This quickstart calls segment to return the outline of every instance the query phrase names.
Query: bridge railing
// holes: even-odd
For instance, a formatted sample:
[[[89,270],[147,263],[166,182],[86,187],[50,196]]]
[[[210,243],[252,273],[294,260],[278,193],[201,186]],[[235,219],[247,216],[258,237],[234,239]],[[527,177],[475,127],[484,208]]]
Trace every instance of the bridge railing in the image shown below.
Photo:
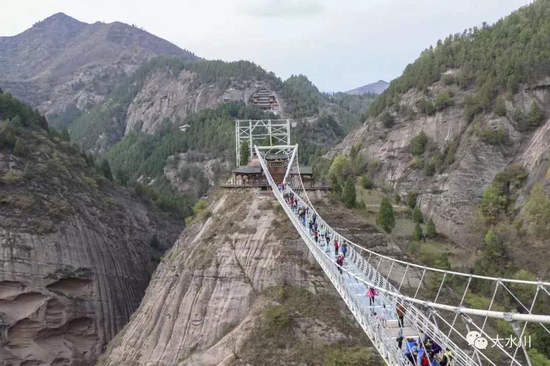
[[[477,364],[474,360],[438,328],[437,324],[431,321],[424,313],[402,297],[391,296],[394,294],[400,295],[397,289],[377,270],[367,260],[356,248],[350,245],[346,261],[353,263],[356,268],[360,270],[360,274],[350,272],[344,266],[343,271],[368,287],[372,287],[382,291],[382,296],[387,296],[390,300],[401,304],[406,309],[405,324],[416,331],[416,337],[420,338],[426,335],[443,347],[452,349],[457,365],[473,365]],[[380,353],[385,353],[391,354],[394,360],[403,357],[403,353],[397,346],[396,337],[388,333],[377,319],[373,319],[372,310],[363,308],[360,321],[366,322],[371,328],[365,330],[376,346],[384,348]],[[328,257],[308,234],[306,229],[300,225],[297,229],[304,231],[307,238],[306,243],[312,253],[321,250],[321,260],[316,256],[323,269],[339,278],[344,278],[337,273],[338,266]],[[347,287],[343,281],[338,282],[332,281],[339,292],[344,293],[343,297],[347,304],[349,299],[357,301],[357,296],[350,296]],[[288,193],[293,193],[300,203],[301,207],[310,207],[304,200],[287,186]],[[274,193],[283,207],[288,207],[281,193],[275,189]],[[335,230],[317,215],[319,226],[323,225],[329,230],[336,234]],[[360,307],[354,301],[352,306],[348,305],[354,314]],[[372,338],[373,331],[372,327],[380,332]],[[346,242],[346,239],[338,238],[340,243]],[[384,346],[375,343],[381,339]],[[307,220],[313,215],[312,209]],[[331,263],[323,265],[322,261]],[[392,348],[390,353],[388,348]],[[293,215],[292,211],[289,216]]]
[[[513,322],[524,321],[521,333],[514,328],[520,339],[525,332],[528,322],[537,323],[550,333],[545,324],[550,324],[550,316],[532,313],[538,294],[550,294],[546,288],[550,283],[515,279],[501,279],[432,268],[392,258],[363,247],[352,242],[339,234],[327,224],[317,212],[309,199],[301,179],[289,179],[287,187],[302,204],[310,209],[310,215],[316,215],[320,225],[325,225],[338,239],[340,243],[348,243],[349,253],[347,264],[350,259],[355,267],[360,269],[360,274],[341,268],[349,275],[368,286],[374,287],[393,302],[403,304],[407,312],[405,322],[420,333],[424,333],[441,345],[452,350],[458,365],[482,365],[481,357],[491,365],[496,365],[485,353],[475,348],[467,338],[465,332],[457,330],[455,323],[459,316],[464,322],[467,330],[473,329],[483,336],[492,339],[484,328],[488,318],[499,319]],[[472,279],[490,282],[494,287],[494,293],[488,309],[466,308],[463,304]],[[448,275],[463,277],[468,280],[461,300],[457,307],[436,302]],[[491,310],[499,287],[511,295],[525,311],[509,313]],[[416,298],[426,274],[439,274],[442,278],[435,300],[429,301]],[[521,303],[508,286],[512,284],[531,286],[536,290],[531,305]],[[411,278],[411,274],[416,271],[419,275],[420,279],[414,296],[404,296],[399,292],[405,278]],[[308,246],[315,256],[316,243],[306,230],[296,225],[292,211],[285,210]],[[360,301],[354,306],[354,302],[344,298],[357,299],[350,295],[347,286],[331,280],[352,311],[361,305]],[[518,360],[519,344],[513,353],[497,343],[497,347],[510,365],[523,365]],[[398,290],[389,281],[392,269],[399,266],[404,270]],[[281,193],[277,189],[264,163],[262,167],[277,198],[283,207],[287,206]],[[451,334],[457,336],[463,345],[468,344],[472,347],[466,352],[450,339]],[[387,276],[383,276],[378,270],[383,260],[391,263]],[[316,256],[323,269],[326,267],[335,271],[338,266],[325,253],[325,260],[333,265],[324,266]],[[437,311],[442,310],[455,315],[451,323]],[[482,326],[477,325],[468,315],[480,316],[484,321]],[[438,320],[448,328],[444,333],[438,326]],[[371,323],[357,319],[368,334],[368,330],[362,325]],[[376,268],[372,265],[376,257],[378,261]],[[426,312],[420,310],[415,306],[421,306]],[[524,347],[525,358],[529,357]],[[299,167],[297,163],[295,169],[299,172]]]
[[[338,272],[338,267],[314,241],[299,221],[285,201],[283,195],[277,188],[270,175],[268,175],[268,180],[275,196],[283,208],[293,224],[313,255],[324,271],[362,328],[373,343],[381,355],[389,365],[398,365],[411,366],[411,364],[406,358],[403,353],[398,347],[395,337],[385,328],[380,323],[371,311],[362,306],[357,294],[351,293],[345,283],[343,275]],[[264,168],[264,164],[261,158],[262,165]]]

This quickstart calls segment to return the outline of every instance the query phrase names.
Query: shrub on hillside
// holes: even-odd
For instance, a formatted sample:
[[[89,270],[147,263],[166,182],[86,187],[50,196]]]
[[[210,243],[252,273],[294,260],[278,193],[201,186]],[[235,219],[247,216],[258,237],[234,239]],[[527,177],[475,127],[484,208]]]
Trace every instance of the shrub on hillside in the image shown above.
[[[437,111],[441,111],[448,107],[452,106],[454,104],[452,98],[451,93],[449,92],[440,92],[436,97],[434,101],[434,106]]]
[[[386,128],[390,128],[392,127],[394,123],[394,119],[389,112],[385,112],[382,117],[382,122],[384,127]]]
[[[423,238],[423,234],[421,226],[417,223],[414,229],[412,239],[415,241],[421,241]]]
[[[507,113],[506,104],[504,99],[502,96],[498,96],[496,100],[494,110],[493,110],[496,115],[503,117],[505,117]]]
[[[407,206],[411,208],[412,209],[414,209],[416,205],[418,194],[419,193],[413,192],[408,192],[406,199]]]
[[[16,141],[13,152],[14,154],[15,155],[20,157],[25,155],[25,149],[23,144],[21,140],[18,138]]]
[[[540,126],[544,118],[543,112],[542,111],[536,102],[533,102],[528,117],[528,122],[531,127],[536,127]]]
[[[374,188],[374,184],[372,180],[370,180],[367,176],[363,176],[361,180],[361,184],[362,188],[369,190],[373,188]]]
[[[419,134],[412,139],[410,145],[409,150],[412,155],[417,155],[415,156],[421,155],[424,153],[428,139],[427,135],[422,131]]]

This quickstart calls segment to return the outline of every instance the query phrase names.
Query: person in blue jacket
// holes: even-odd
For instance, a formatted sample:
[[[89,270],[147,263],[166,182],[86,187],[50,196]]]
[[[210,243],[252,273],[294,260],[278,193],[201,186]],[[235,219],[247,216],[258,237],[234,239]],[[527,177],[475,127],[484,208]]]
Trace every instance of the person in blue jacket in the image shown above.
[[[405,350],[404,354],[412,364],[416,364],[414,362],[414,355],[417,351],[417,346],[416,341],[412,338],[408,338],[405,346]]]

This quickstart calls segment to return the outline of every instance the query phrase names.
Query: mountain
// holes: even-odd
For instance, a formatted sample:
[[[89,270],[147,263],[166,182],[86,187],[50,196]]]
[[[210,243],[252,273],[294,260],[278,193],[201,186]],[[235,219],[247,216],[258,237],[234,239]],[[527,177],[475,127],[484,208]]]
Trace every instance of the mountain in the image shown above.
[[[366,86],[359,87],[346,92],[347,94],[356,95],[361,95],[369,93],[376,94],[381,94],[389,87],[390,83],[387,82],[382,80],[377,81],[377,82],[365,85]]]
[[[9,95],[0,93],[0,248],[0,328],[2,332],[2,346],[0,350],[0,365],[93,365],[105,346],[126,323],[139,304],[160,257],[174,242],[183,226],[182,221],[160,210],[125,187],[118,186],[110,181],[104,169],[96,166],[92,158],[80,153],[78,148],[68,142],[68,137],[48,128],[46,119],[28,106]]]
[[[402,199],[413,193],[418,194],[418,206],[426,218],[434,221],[438,230],[460,246],[478,254],[470,262],[470,269],[496,276],[514,276],[515,270],[528,268],[536,276],[547,277],[550,243],[548,234],[550,181],[548,154],[550,146],[550,73],[547,66],[550,49],[544,29],[550,28],[550,0],[538,0],[492,25],[472,28],[437,42],[437,46],[426,50],[370,105],[370,117],[363,125],[349,134],[330,156],[349,152],[354,145],[372,167],[365,173]],[[482,252],[494,234],[498,239],[499,250],[489,253]],[[504,265],[496,258],[508,258]]]
[[[24,100],[48,116],[62,113],[70,105],[74,105],[81,111],[86,111],[102,100],[127,75],[132,73],[144,62],[154,56],[161,55],[169,55],[188,61],[200,60],[195,55],[136,27],[117,22],[107,24],[99,22],[88,24],[81,22],[62,13],[58,13],[36,24],[31,28],[15,36],[9,37],[0,37],[0,86],[5,90]]]
[[[204,109],[215,108],[224,102],[241,101],[250,104],[252,95],[261,89],[274,93],[283,109],[283,99],[277,94],[282,88],[282,82],[271,73],[267,72],[253,63],[242,61],[228,63],[219,61],[185,62],[178,58],[168,57],[157,57],[141,65],[132,75],[125,77],[101,103],[68,125],[73,139],[87,150],[103,153],[132,131],[141,131],[152,134],[160,127],[162,122],[167,119],[179,125],[189,116]]]
[[[381,365],[370,346],[368,339],[354,321],[352,315],[316,262],[285,215],[271,196],[255,190],[227,190],[219,193],[205,204],[160,265],[140,307],[129,324],[108,347],[106,352],[98,362],[98,366],[117,365],[176,365],[341,365],[343,359],[357,365]],[[380,231],[340,205],[324,202],[318,206],[348,220],[336,223],[344,233],[390,255],[402,256],[400,250]]]

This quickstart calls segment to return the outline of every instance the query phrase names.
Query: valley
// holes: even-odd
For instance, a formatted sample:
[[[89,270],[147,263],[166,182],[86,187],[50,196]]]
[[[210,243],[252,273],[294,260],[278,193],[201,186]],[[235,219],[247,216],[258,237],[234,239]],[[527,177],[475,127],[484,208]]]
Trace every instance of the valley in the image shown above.
[[[291,164],[292,148],[268,150],[270,131],[261,132],[266,154],[236,161],[235,120],[288,119],[291,124],[291,146],[299,146],[285,194],[301,193],[301,204],[310,209],[304,220],[324,222],[335,229],[326,251],[331,251],[335,239],[354,248],[343,264],[348,281],[372,278],[380,300],[393,315],[401,302],[408,311],[406,330],[415,329],[454,349],[455,357],[474,360],[479,350],[458,335],[469,333],[469,324],[481,323],[489,334],[515,335],[512,321],[458,313],[461,308],[529,316],[549,314],[550,298],[542,281],[549,279],[550,213],[550,74],[548,70],[550,27],[550,0],[537,0],[490,25],[486,23],[435,41],[389,83],[382,80],[346,92],[324,93],[303,73],[282,78],[251,61],[208,60],[133,25],[121,23],[86,23],[59,12],[19,34],[0,38],[0,366],[175,365],[383,365],[391,354],[402,357],[396,316],[391,319],[396,334],[380,342],[385,325],[379,309],[356,309],[351,296],[345,296],[314,248],[314,229],[304,235],[272,191],[266,169]],[[525,330],[533,339],[530,349],[514,357],[516,365],[550,365],[550,333],[535,322],[525,322]],[[264,188],[220,188],[238,169],[255,172],[265,180]],[[306,180],[330,182],[330,191],[309,191],[307,201],[299,185]],[[508,356],[489,349],[482,353],[496,364],[510,364]],[[328,263],[336,274],[338,249]],[[433,324],[449,336],[429,333]],[[404,298],[384,292],[398,289]],[[373,250],[380,262],[370,262]],[[446,314],[443,306],[458,307]]]

